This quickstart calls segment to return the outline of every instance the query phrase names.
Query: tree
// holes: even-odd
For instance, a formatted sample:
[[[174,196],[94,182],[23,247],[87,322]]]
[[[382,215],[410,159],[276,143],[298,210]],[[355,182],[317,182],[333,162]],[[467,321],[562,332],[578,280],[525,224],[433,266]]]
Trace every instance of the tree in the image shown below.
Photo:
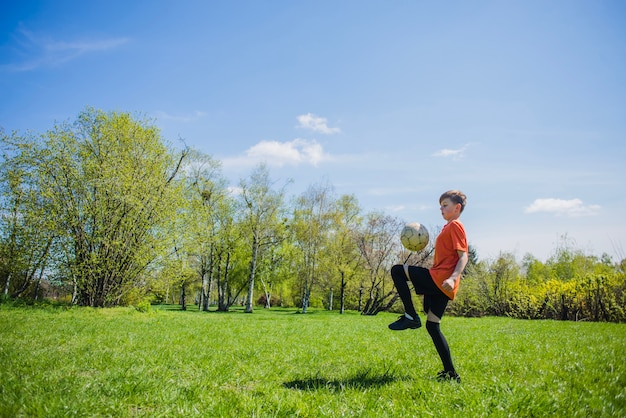
[[[293,224],[296,244],[301,256],[298,270],[301,288],[301,301],[302,313],[307,313],[314,284],[321,277],[322,255],[328,253],[328,245],[329,235],[332,231],[331,217],[333,206],[333,199],[331,195],[331,189],[329,185],[310,186],[298,199],[294,213]]]
[[[390,268],[397,256],[399,248],[398,239],[402,224],[398,219],[379,213],[370,213],[367,218],[364,230],[359,235],[358,241],[359,249],[363,257],[368,274],[367,293],[368,298],[362,310],[363,315],[376,315],[379,311],[389,310],[398,297],[393,284],[387,285]]]
[[[30,137],[23,138],[15,134],[8,136],[0,130],[0,143],[2,147],[2,161],[0,165],[0,236],[0,277],[4,279],[3,294],[15,298],[30,290],[35,299],[38,295],[39,285],[43,277],[46,266],[50,259],[52,245],[56,236],[52,230],[45,201],[39,192],[36,176],[33,167],[34,148]]]
[[[263,291],[263,295],[260,300],[266,309],[271,309],[274,300],[282,304],[282,298],[275,296],[275,292],[279,290],[291,272],[290,265],[288,262],[291,248],[286,242],[287,225],[285,224],[285,230],[278,232],[285,238],[281,240],[281,245],[275,245],[267,248],[261,261],[259,271],[259,277]]]
[[[523,273],[528,284],[538,285],[548,280],[549,276],[549,270],[541,261],[537,259],[531,254],[526,254],[522,260],[522,265]]]
[[[134,120],[128,113],[107,113],[90,108],[80,113],[74,124],[65,123],[56,126],[42,137],[33,158],[37,175],[39,192],[46,202],[53,225],[57,248],[61,256],[54,268],[64,273],[75,286],[75,303],[97,307],[119,304],[126,293],[139,283],[142,273],[161,253],[163,239],[158,234],[168,228],[161,228],[173,217],[180,194],[179,184],[175,179],[187,151],[183,151],[177,158],[164,144],[158,129],[147,122]]]
[[[241,248],[243,232],[240,221],[236,216],[237,211],[236,202],[228,189],[226,179],[222,176],[220,163],[208,155],[192,150],[185,166],[186,200],[187,204],[180,222],[183,226],[179,234],[185,242],[186,250],[197,273],[197,278],[201,283],[199,295],[199,308],[205,311],[209,310],[209,300],[214,282],[217,289],[217,311],[228,311],[245,287],[245,281],[240,273],[242,261],[245,257]]]
[[[221,211],[230,209],[223,202],[229,198],[227,193],[226,182],[220,171],[220,163],[205,154],[191,150],[185,168],[187,206],[184,218],[184,226],[181,230],[181,235],[186,237],[186,251],[189,257],[194,259],[194,265],[199,279],[201,282],[199,308],[208,312],[211,289],[216,273],[219,269],[217,263],[221,258],[219,253],[224,246],[221,241],[228,238],[223,236],[224,226],[221,221],[224,215]]]
[[[219,225],[219,234],[213,254],[214,260],[213,265],[216,269],[215,273],[218,293],[218,311],[228,311],[247,286],[248,282],[247,271],[244,267],[247,249],[246,234],[242,223],[235,220],[236,202],[228,196],[218,202],[217,221]]]
[[[334,233],[329,244],[329,249],[328,253],[331,259],[332,265],[339,277],[340,301],[340,313],[343,314],[346,307],[346,293],[348,284],[358,273],[361,269],[363,259],[357,244],[357,231],[361,228],[362,218],[360,214],[361,210],[356,197],[349,195],[342,195],[335,203],[332,215]]]
[[[244,217],[243,222],[245,228],[248,233],[251,256],[249,265],[248,288],[245,305],[245,313],[253,313],[253,300],[255,281],[259,258],[266,247],[278,244],[281,238],[276,232],[280,224],[285,224],[286,219],[281,216],[284,209],[284,190],[277,191],[272,189],[273,185],[266,165],[261,163],[252,173],[249,178],[240,182]]]
[[[509,295],[509,287],[512,281],[517,280],[519,275],[519,268],[516,262],[514,255],[510,253],[501,253],[496,261],[490,264],[488,275],[488,280],[489,291],[488,296],[490,304],[491,313],[498,315],[503,315],[506,311],[508,307]]]

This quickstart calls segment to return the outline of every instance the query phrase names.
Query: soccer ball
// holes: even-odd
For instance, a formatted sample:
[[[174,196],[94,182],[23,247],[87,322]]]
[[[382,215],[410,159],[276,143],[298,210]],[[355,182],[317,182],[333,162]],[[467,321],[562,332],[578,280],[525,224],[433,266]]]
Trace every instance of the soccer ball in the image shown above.
[[[407,250],[415,252],[420,251],[426,247],[429,241],[429,235],[428,231],[422,224],[415,222],[406,224],[401,233],[400,239],[402,244]]]

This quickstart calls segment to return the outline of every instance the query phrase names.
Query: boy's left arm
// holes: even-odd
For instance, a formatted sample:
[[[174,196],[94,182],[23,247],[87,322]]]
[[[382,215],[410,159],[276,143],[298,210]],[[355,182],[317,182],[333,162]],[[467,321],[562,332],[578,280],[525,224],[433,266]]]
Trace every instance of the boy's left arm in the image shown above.
[[[468,254],[466,251],[458,250],[457,251],[459,259],[451,276],[442,283],[442,287],[446,290],[451,291],[454,289],[456,283],[459,279],[468,261]]]

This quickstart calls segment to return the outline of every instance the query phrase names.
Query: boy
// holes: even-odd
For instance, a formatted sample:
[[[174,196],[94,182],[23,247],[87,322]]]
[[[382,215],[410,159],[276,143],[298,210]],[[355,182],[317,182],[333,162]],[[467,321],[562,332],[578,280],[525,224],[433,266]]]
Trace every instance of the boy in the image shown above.
[[[421,321],[415,310],[412,300],[408,280],[412,282],[416,293],[424,296],[424,310],[427,314],[426,328],[430,335],[443,364],[444,370],[438,373],[437,378],[441,380],[452,380],[460,382],[460,378],[453,365],[448,344],[440,329],[440,322],[449,301],[454,299],[459,286],[461,275],[468,261],[468,246],[465,230],[459,219],[466,204],[466,197],[461,191],[451,190],[442,194],[439,200],[441,213],[443,217],[447,222],[436,239],[433,266],[429,269],[417,266],[399,265],[394,265],[391,270],[391,275],[405,309],[405,314],[388,327],[393,330],[418,329],[421,325]]]

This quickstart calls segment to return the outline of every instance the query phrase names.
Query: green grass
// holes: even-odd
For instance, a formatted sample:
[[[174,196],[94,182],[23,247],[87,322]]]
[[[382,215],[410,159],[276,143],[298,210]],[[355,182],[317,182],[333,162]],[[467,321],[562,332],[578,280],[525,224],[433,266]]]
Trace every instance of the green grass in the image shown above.
[[[374,317],[318,311],[303,316],[292,310],[256,310],[254,314],[164,310],[141,313],[129,308],[106,309],[18,308],[0,306],[0,417],[116,416],[298,417],[525,416],[560,416],[565,417],[626,416],[626,324],[512,320],[505,318],[445,318],[442,325],[463,383],[439,382],[433,378],[442,367],[425,328],[394,333],[386,328],[396,315],[380,314]]]

